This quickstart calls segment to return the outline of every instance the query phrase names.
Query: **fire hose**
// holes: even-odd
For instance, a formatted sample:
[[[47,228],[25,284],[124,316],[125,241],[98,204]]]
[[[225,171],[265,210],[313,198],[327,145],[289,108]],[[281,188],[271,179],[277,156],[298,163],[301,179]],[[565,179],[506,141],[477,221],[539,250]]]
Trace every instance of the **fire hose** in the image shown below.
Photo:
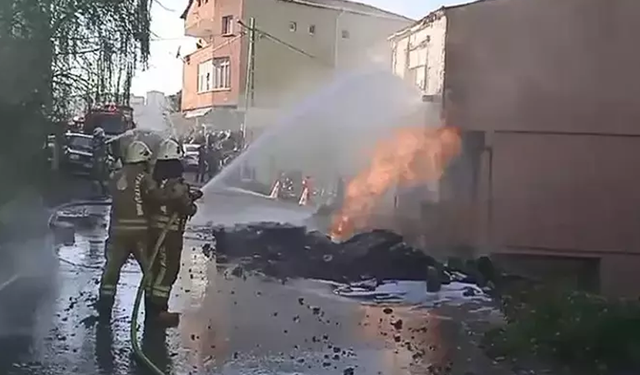
[[[131,316],[130,337],[133,351],[137,358],[152,372],[157,375],[165,375],[165,372],[156,366],[144,353],[137,338],[138,322],[138,318],[140,306],[149,274],[151,272],[143,272],[143,276],[138,287]],[[169,221],[165,226],[155,244],[148,262],[149,266],[153,264],[159,252],[159,250],[170,228],[178,218],[177,213],[174,213],[171,217]]]
[[[138,318],[142,296],[144,293],[149,272],[143,272],[143,276],[138,287],[131,317],[130,334],[132,349],[136,357],[150,370],[157,375],[166,375],[165,372],[158,368],[144,353],[137,338],[138,324]],[[66,208],[82,206],[108,206],[112,204],[110,200],[85,200],[66,203],[55,207],[53,214],[49,217],[48,224],[51,229],[57,217],[57,213],[61,210]],[[149,264],[153,264],[161,246],[167,234],[170,227],[177,219],[177,214],[173,214],[170,219],[169,223],[164,228],[154,246],[153,251],[149,260]],[[79,266],[73,263],[69,262],[74,265]]]

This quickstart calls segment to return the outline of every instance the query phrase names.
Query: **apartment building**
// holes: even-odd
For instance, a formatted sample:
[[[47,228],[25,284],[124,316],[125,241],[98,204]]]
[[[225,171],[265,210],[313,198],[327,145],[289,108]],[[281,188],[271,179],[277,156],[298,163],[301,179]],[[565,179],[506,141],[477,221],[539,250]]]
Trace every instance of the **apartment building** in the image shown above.
[[[640,209],[640,197],[637,193],[640,173],[632,164],[640,158],[640,107],[633,104],[639,96],[637,68],[640,54],[631,47],[640,28],[634,17],[640,10],[640,3],[628,0],[605,2],[597,0],[538,1],[518,0],[486,0],[437,10],[416,23],[393,34],[390,39],[394,48],[393,71],[421,88],[439,107],[448,123],[462,128],[465,139],[463,166],[455,166],[443,181],[453,201],[463,204],[465,214],[456,219],[464,224],[465,230],[457,234],[460,242],[493,250],[504,261],[525,269],[533,268],[570,277],[577,284],[611,295],[636,297],[639,293],[640,235],[637,226]]]
[[[299,100],[325,82],[337,68],[351,69],[364,61],[390,58],[386,37],[393,31],[408,25],[413,21],[401,16],[359,3],[343,0],[191,0],[183,14],[186,35],[199,38],[198,49],[184,59],[182,99],[182,110],[186,117],[197,118],[199,124],[207,124],[236,130],[244,120],[247,92],[252,93],[251,110],[257,113],[269,114]],[[253,17],[257,31],[254,45],[253,79],[248,87],[249,39],[246,26]],[[251,116],[253,128],[265,127],[273,116]]]

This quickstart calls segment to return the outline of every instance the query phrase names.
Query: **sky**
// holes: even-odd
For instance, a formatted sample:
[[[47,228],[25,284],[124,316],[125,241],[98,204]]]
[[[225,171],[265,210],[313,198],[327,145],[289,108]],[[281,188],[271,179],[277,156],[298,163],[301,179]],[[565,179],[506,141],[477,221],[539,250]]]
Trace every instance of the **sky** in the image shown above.
[[[183,56],[195,49],[195,39],[183,36],[183,21],[180,16],[189,0],[154,0],[152,7],[152,18],[151,29],[152,33],[151,54],[148,70],[139,71],[134,78],[132,85],[132,92],[136,95],[143,95],[148,91],[161,91],[168,95],[175,93],[180,90],[182,82],[182,62],[176,55],[179,49]],[[444,5],[457,4],[470,1],[458,0],[357,0],[361,2],[414,19],[420,19],[430,12]]]

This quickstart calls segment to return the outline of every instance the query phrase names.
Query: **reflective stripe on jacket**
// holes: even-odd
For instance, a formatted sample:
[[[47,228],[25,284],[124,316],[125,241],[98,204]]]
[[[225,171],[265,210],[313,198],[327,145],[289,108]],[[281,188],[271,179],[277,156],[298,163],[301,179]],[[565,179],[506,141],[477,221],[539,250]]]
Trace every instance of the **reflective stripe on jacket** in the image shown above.
[[[130,230],[143,230],[149,227],[149,198],[153,191],[157,189],[155,183],[143,165],[125,165],[122,169],[114,174],[110,182],[110,189],[113,199],[111,214],[111,229]]]

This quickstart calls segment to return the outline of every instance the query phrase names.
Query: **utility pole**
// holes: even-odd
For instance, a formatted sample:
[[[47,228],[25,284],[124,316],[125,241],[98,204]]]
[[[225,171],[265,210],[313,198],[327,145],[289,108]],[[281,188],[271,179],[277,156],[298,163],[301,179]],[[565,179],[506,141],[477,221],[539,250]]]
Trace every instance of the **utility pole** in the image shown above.
[[[254,90],[255,44],[256,39],[255,22],[255,18],[251,17],[249,21],[248,36],[249,36],[247,65],[245,93],[245,113],[241,129],[242,141],[242,150],[247,146],[247,128],[249,108],[254,105]],[[243,163],[241,167],[241,178],[244,178],[247,172],[247,164]]]
[[[251,17],[249,21],[248,36],[249,36],[248,53],[245,93],[245,114],[242,129],[243,147],[246,137],[247,123],[249,108],[253,106],[255,97],[254,88],[255,57],[255,45],[256,39],[255,22],[255,18]]]

